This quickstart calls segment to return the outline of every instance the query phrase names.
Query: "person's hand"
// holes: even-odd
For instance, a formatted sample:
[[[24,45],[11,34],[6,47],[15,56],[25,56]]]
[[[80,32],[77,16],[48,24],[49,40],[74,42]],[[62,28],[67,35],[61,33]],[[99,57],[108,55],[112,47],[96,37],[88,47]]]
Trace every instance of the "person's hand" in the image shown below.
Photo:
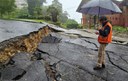
[[[96,29],[100,30],[101,28],[101,26],[100,26]]]
[[[98,30],[97,32],[95,32],[96,35],[100,35],[99,34]]]

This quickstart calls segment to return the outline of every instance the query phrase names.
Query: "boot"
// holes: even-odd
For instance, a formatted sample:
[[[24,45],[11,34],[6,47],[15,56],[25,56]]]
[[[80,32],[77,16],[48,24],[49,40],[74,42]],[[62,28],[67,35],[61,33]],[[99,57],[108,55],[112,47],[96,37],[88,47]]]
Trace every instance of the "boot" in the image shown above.
[[[105,64],[102,64],[102,68],[105,68]]]
[[[97,66],[93,68],[95,70],[99,70],[103,68],[101,67]]]

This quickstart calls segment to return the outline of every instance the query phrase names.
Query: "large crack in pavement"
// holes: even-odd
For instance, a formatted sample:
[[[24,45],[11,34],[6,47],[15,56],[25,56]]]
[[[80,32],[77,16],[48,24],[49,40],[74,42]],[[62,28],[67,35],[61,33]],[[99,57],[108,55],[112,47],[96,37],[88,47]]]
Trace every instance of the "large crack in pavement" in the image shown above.
[[[92,44],[98,49],[97,43],[96,45],[94,42],[89,41],[85,39],[82,39],[86,42]]]
[[[43,59],[45,61],[45,73],[46,73],[47,81],[53,80],[52,81],[60,81],[61,80],[61,74],[56,70],[57,66],[62,60],[59,60],[58,62],[55,62],[55,63],[51,64],[49,62],[47,62],[47,59],[43,59],[43,58],[41,60]],[[55,58],[55,56],[52,56],[48,52],[45,52],[37,48],[37,50],[40,53],[48,55],[49,57],[54,57]],[[59,50],[59,47],[58,47],[57,54]],[[42,57],[37,58],[38,59]],[[56,42],[55,40],[54,42]],[[60,41],[58,42],[59,43]],[[56,38],[57,39],[57,38]],[[53,43],[53,42],[52,42]],[[58,45],[59,46],[59,45]],[[41,55],[40,55],[41,56]]]
[[[110,57],[108,50],[106,53],[111,64],[123,71],[127,73],[128,73],[128,71],[119,66],[112,61]]]
[[[128,73],[128,71],[119,66],[112,61],[110,56],[109,53],[117,54],[111,51],[106,51],[107,56],[111,64],[123,71],[127,73]],[[96,45],[96,44],[89,41],[87,41],[87,42],[95,45],[96,47],[97,48],[99,47],[97,46]],[[120,58],[126,62],[128,65],[128,62],[120,56]],[[91,50],[96,51],[95,49],[91,49]]]
[[[18,80],[22,78],[26,73],[26,71],[24,71],[19,75],[18,75],[11,80]]]
[[[121,56],[120,57],[124,62],[128,64],[128,61]]]
[[[57,69],[57,65],[61,64],[62,62],[65,63],[66,63],[72,66],[73,67],[77,68],[79,70],[83,71],[84,73],[89,75],[93,77],[93,76],[97,78],[102,80],[103,81],[110,81],[112,80],[108,80],[109,73],[107,70],[103,71],[107,73],[106,74],[102,76],[103,75],[100,75],[93,71],[87,68],[91,67],[87,65],[84,66],[82,63],[78,63],[83,61],[85,62],[87,60],[83,60],[81,61],[81,60],[78,62],[71,62],[74,61],[78,61],[78,58],[80,59],[82,59],[78,57],[81,57],[83,57],[83,54],[80,53],[90,54],[93,52],[91,51],[97,52],[98,50],[98,45],[94,42],[93,42],[89,40],[85,38],[87,37],[80,37],[78,36],[80,40],[84,41],[90,45],[92,46],[88,47],[85,47],[87,46],[82,46],[82,45],[69,42],[64,42],[66,46],[67,45],[70,43],[72,44],[71,46],[73,50],[72,50],[70,52],[70,46],[69,44],[69,47],[64,48],[64,51],[60,50],[63,49],[60,44],[62,44],[61,41],[63,39],[58,38],[55,36],[50,35],[46,37],[45,37],[43,41],[41,42],[42,46],[44,44],[52,44],[50,45],[54,44],[56,47],[52,49],[46,47],[46,49],[39,49],[38,47],[35,54],[36,60],[34,61],[43,61],[44,62],[44,66],[41,66],[42,68],[39,69],[46,69],[45,70],[45,72],[43,72],[47,75],[44,77],[48,78],[44,80],[47,81],[45,80],[50,81],[62,81],[62,75]],[[110,52],[111,53],[115,55],[116,55],[116,53],[112,51],[108,51],[107,49],[106,54],[108,58],[108,60],[114,67],[115,68],[119,70],[123,71],[123,75],[125,71],[128,75],[128,71],[114,62],[110,56]],[[28,70],[30,70],[28,74],[28,71],[26,70],[17,75],[18,76],[13,77],[12,81],[13,80],[21,81],[27,78],[25,77],[28,76],[31,71],[30,69]],[[61,55],[61,53],[63,54],[68,53],[66,54],[71,53],[78,53],[82,55],[78,56],[77,55],[72,57],[71,60],[66,55],[65,58],[62,54],[63,57],[57,55]],[[36,70],[37,70],[37,71],[33,71],[39,73],[39,71],[36,67],[37,65],[38,63],[39,65],[38,67],[40,67],[40,64],[40,63],[37,62],[37,64],[33,66],[33,64],[30,64],[28,68],[27,66],[27,69],[29,68],[33,67],[33,68],[31,69]],[[128,61],[123,58],[123,57],[118,55],[124,62],[128,64]],[[47,55],[49,57],[50,61],[49,62],[46,58],[42,57],[44,56]],[[39,76],[42,76],[40,75],[36,77],[34,81],[38,81],[39,80]],[[52,59],[50,58],[54,58],[58,60],[59,61],[53,61],[51,64]],[[82,50],[80,50],[79,51],[79,46],[80,48],[81,49],[82,47]],[[53,54],[49,51],[52,50]],[[84,50],[84,47],[86,51],[82,51]],[[85,58],[88,60],[88,57]],[[90,55],[86,55],[84,56],[88,56]],[[65,52],[68,51],[69,51],[69,52]],[[76,45],[76,49],[75,47]],[[47,50],[48,48],[48,52]],[[89,63],[88,61],[87,63]],[[32,74],[31,76],[33,76]],[[97,79],[96,81],[98,81]],[[74,51],[76,52],[73,52]],[[65,53],[62,53],[63,52]],[[86,67],[87,66],[89,67]]]
[[[46,62],[45,65],[45,71],[47,78],[48,81],[51,79],[53,81],[59,81],[61,78],[61,74],[58,73],[56,69],[57,68],[57,64],[61,62],[61,60],[57,62],[52,65],[49,64],[51,63]]]
[[[110,55],[109,57],[109,53],[117,54],[112,51],[106,51],[107,56],[111,64],[123,71],[127,73],[128,73],[128,71],[119,66],[112,61]],[[92,44],[98,49],[97,43],[96,45],[94,42],[89,41],[85,39],[83,40],[86,41],[88,43]],[[122,58],[124,57],[120,56],[119,57],[128,64],[128,62],[124,59]],[[88,48],[94,51],[98,51],[96,49]]]
[[[81,65],[73,64],[63,59],[63,60],[57,57],[50,54],[47,54],[55,58],[62,60],[62,61],[67,63],[75,67],[77,67],[77,68],[82,70],[92,75],[92,76],[96,76],[97,78],[101,78],[103,80],[107,81],[107,78],[101,77],[98,76],[94,74],[87,70],[83,67]],[[119,69],[127,73],[128,73],[128,71],[119,66],[112,61],[110,55],[109,57],[109,53],[117,54],[112,51],[108,51],[107,49],[106,53],[107,51],[107,56],[109,60],[110,63]],[[97,50],[98,48],[97,44],[95,44],[95,43],[84,39],[85,42],[86,40],[86,42],[94,45],[96,49],[91,48],[87,48],[94,51],[99,51]],[[128,62],[126,60],[120,57],[120,58],[126,62]],[[58,54],[59,49],[59,47],[57,52]],[[68,41],[68,43],[69,43],[69,42]],[[79,67],[78,68],[78,66],[79,66]]]
[[[107,81],[107,79],[96,75],[87,70],[83,67],[79,65],[71,63],[63,59],[61,59],[55,56],[43,51],[39,49],[37,49],[41,51],[39,52],[42,52],[44,55],[44,53],[50,56],[51,57],[53,57],[60,60],[58,62],[53,64],[54,65],[56,65],[61,62],[64,62],[70,65],[72,65],[72,66],[84,71],[90,74],[91,75],[96,77],[105,81]],[[57,51],[57,53],[58,53],[58,52]]]

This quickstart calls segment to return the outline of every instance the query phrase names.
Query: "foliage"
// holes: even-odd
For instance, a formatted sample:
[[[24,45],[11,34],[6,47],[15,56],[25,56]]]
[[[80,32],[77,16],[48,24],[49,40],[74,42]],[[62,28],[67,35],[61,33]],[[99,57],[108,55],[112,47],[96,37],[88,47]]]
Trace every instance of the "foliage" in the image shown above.
[[[0,14],[2,18],[3,16],[3,15],[11,13],[15,8],[16,7],[15,2],[15,0],[0,0]]]
[[[58,26],[61,26],[61,22],[58,21],[58,22],[51,23]]]
[[[44,20],[49,21],[51,20],[50,16],[44,16]]]
[[[57,22],[58,19],[57,18],[59,14],[59,12],[55,7],[51,6],[49,6],[49,9],[48,7],[47,11],[51,17],[51,18],[53,22]]]
[[[52,3],[53,4],[51,6],[55,7],[61,14],[62,12],[62,4],[57,0],[53,0]]]
[[[57,0],[53,0],[51,5],[49,6],[43,6],[43,3],[47,1],[45,0],[26,0],[26,1],[28,5],[28,7],[24,6],[24,7],[20,9],[16,8],[18,9],[14,8],[17,6],[14,5],[15,0],[1,0],[0,7],[0,13],[1,15],[6,14],[8,14],[6,18],[22,18],[21,20],[23,19],[27,20],[25,19],[31,20],[29,19],[33,20],[36,19],[36,20],[38,19],[39,21],[44,20],[50,23],[66,28],[78,28],[80,27],[76,21],[72,19],[68,19],[68,14],[65,10],[63,13],[62,4]],[[11,4],[11,8],[10,6],[9,8],[10,5],[6,6],[5,4]],[[8,16],[9,14],[9,17]]]
[[[68,19],[68,14],[65,10],[63,13],[62,4],[57,0],[53,0],[52,3],[51,7],[52,5],[54,7],[58,10],[59,14],[58,17],[58,21],[62,22],[60,23],[65,23]]]
[[[44,2],[46,2],[46,0],[27,0],[28,6],[28,11],[31,16],[35,16],[38,17],[36,16],[41,15],[42,11],[42,8],[41,8]]]
[[[29,14],[28,11],[27,7],[24,7],[20,9],[17,9],[17,17],[20,18],[27,18]]]
[[[68,19],[68,14],[65,10],[63,14],[62,12],[59,16],[59,21],[63,23],[67,23],[66,22]]]
[[[119,33],[123,32],[126,33],[124,32],[128,32],[128,28],[119,26],[113,26],[113,31],[117,32],[121,32]]]
[[[49,6],[44,6],[43,5],[42,10],[43,17],[47,16],[48,14],[47,10]]]
[[[66,23],[65,22],[66,27],[71,29],[74,28],[75,29],[79,28],[79,24],[73,19],[68,19]]]

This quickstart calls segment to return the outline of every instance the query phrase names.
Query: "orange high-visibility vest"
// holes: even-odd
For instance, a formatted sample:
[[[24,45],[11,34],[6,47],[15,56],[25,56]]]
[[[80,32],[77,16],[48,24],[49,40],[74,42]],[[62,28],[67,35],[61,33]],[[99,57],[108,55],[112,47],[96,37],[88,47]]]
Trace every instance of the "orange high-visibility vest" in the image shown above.
[[[104,27],[103,26],[101,30],[104,30],[106,26],[109,26],[110,28],[110,32],[107,37],[104,37],[100,35],[98,37],[98,42],[101,43],[111,43],[112,41],[112,26],[108,21]]]

